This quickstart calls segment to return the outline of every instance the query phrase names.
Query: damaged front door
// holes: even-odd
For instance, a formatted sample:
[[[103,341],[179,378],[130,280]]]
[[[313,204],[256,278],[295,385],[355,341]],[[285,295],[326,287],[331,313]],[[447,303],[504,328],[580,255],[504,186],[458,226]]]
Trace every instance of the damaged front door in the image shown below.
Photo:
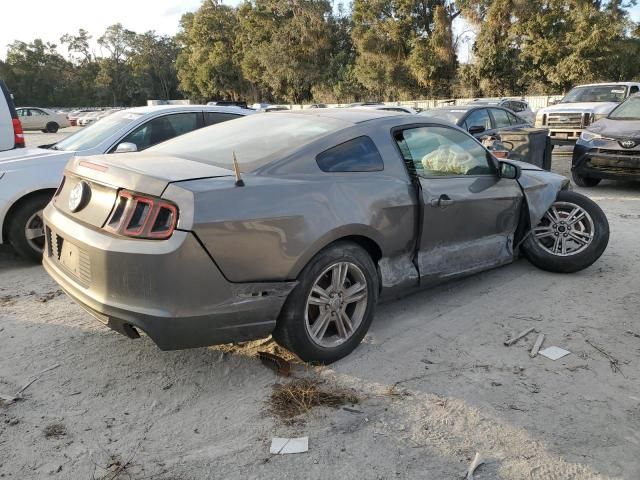
[[[443,279],[471,273],[507,263],[513,259],[513,236],[518,224],[522,193],[516,180],[500,178],[494,163],[486,149],[468,135],[456,129],[442,126],[426,126],[406,129],[396,133],[395,137],[406,161],[415,168],[422,190],[423,209],[422,230],[417,260],[423,285]]]

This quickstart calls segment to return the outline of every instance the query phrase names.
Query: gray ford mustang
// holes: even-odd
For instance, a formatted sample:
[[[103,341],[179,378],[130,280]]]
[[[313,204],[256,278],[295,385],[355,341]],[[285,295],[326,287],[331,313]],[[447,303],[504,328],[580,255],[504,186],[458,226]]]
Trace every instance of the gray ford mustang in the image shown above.
[[[599,258],[608,244],[609,226],[603,211],[589,199],[569,190],[569,180],[528,164],[498,160],[465,131],[435,119],[379,111],[319,110],[251,116],[193,132],[137,154],[71,159],[55,197],[44,212],[47,241],[43,266],[65,291],[94,316],[114,330],[136,339],[143,330],[161,349],[180,349],[259,338],[270,335],[304,360],[330,363],[350,353],[367,333],[378,300],[513,262],[521,250],[535,266],[555,272],[572,272],[586,268]]]

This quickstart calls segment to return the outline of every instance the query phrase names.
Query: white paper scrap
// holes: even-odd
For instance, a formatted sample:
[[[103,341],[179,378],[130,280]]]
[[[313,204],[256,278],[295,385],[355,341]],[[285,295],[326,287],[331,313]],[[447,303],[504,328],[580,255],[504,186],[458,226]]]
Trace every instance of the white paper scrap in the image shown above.
[[[308,451],[308,437],[294,438],[280,438],[274,437],[271,444],[270,451],[271,454],[289,454],[304,453]]]
[[[557,346],[552,346],[541,350],[538,353],[541,355],[554,361],[559,359],[572,353]]]

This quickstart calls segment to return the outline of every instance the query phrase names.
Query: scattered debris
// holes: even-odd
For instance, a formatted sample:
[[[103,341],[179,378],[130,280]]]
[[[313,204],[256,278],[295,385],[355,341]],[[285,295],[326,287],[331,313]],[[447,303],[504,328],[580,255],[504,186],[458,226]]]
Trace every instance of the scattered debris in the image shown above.
[[[273,437],[269,453],[276,455],[291,454],[304,453],[308,451],[308,437],[292,438],[283,438]]]
[[[596,345],[587,339],[585,339],[586,343],[587,343],[601,353],[603,356],[609,360],[611,368],[614,373],[621,373],[624,377],[624,375],[621,369],[619,360],[614,357],[609,353],[602,348]]]
[[[63,295],[64,293],[62,290],[58,289],[59,290],[49,292],[40,297],[36,299],[38,302],[45,303],[55,298],[55,297]]]
[[[556,346],[552,346],[540,351],[539,350],[539,354],[554,361],[564,357],[565,356],[570,354],[571,352]]]
[[[45,373],[50,371],[60,366],[60,364],[55,364],[39,372],[28,382],[13,396],[0,393],[0,397],[5,403],[10,404],[14,402],[23,398],[23,394],[26,389],[41,377]]]
[[[326,406],[334,408],[338,408],[345,404],[355,404],[359,403],[359,399],[353,391],[324,386],[321,380],[307,378],[303,379],[297,379],[287,383],[274,385],[272,393],[269,400],[269,410],[272,414],[285,419],[294,417],[307,412],[317,406]]]
[[[258,356],[264,365],[273,370],[277,373],[282,376],[290,376],[291,372],[291,365],[289,361],[275,354],[268,352],[263,351],[259,351]]]
[[[54,423],[47,426],[44,430],[44,434],[46,438],[59,438],[66,435],[67,431],[65,425],[61,423]]]
[[[510,339],[505,340],[504,345],[506,346],[510,346],[512,345],[532,332],[536,329],[532,327],[528,329],[523,331],[514,337]]]
[[[467,473],[465,477],[465,480],[474,480],[474,473],[477,468],[481,465],[485,463],[485,460],[481,457],[479,453],[476,452],[476,453],[473,460],[469,466]]]
[[[625,332],[627,333],[627,334],[637,338],[640,338],[640,334],[629,330]]]
[[[348,412],[353,413],[360,414],[364,414],[364,412],[363,411],[348,407],[342,407],[342,409]]]
[[[539,334],[533,347],[530,353],[530,357],[533,358],[537,356],[539,352],[541,346],[542,346],[545,336],[544,334]]]

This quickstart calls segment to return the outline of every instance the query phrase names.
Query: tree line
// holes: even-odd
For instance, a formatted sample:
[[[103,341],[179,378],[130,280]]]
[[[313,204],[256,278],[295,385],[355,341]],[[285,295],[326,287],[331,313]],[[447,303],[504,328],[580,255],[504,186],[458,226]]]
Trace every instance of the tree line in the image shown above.
[[[93,53],[90,34],[84,30],[61,37],[59,46],[39,40],[29,43],[17,41],[9,46],[6,62],[0,61],[0,77],[8,82],[20,104],[51,105],[137,105],[149,99],[188,98],[197,102],[219,99],[287,103],[341,103],[366,100],[387,101],[407,99],[494,96],[561,93],[577,83],[631,80],[640,77],[640,27],[630,20],[629,9],[636,0],[384,0],[353,0],[348,9],[327,0],[246,0],[235,8],[214,0],[205,0],[197,11],[183,15],[178,33],[174,37],[157,35],[154,31],[138,34],[118,24],[109,27],[97,40],[101,55]],[[458,53],[466,35],[454,32],[453,23],[459,17],[476,32],[469,63],[460,63]]]

